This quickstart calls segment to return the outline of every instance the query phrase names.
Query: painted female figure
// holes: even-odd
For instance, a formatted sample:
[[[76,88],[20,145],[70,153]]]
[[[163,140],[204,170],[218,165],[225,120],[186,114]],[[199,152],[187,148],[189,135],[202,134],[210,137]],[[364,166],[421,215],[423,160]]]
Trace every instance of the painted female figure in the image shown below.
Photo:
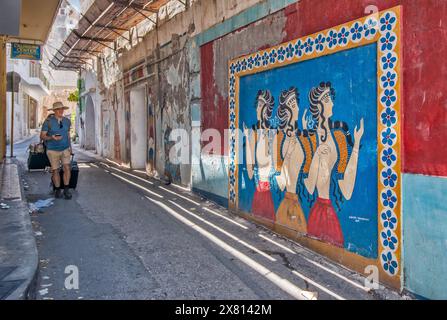
[[[272,134],[273,130],[269,130],[274,106],[274,98],[267,89],[266,91],[259,91],[257,95],[256,102],[257,126],[250,130],[244,125],[244,134],[246,138],[246,165],[248,176],[251,181],[254,177],[256,189],[252,204],[252,211],[253,215],[257,216],[273,221],[275,220],[274,206],[271,191],[271,186],[270,179],[275,171],[274,166],[272,142]]]
[[[279,121],[279,128],[282,132],[284,136],[281,152],[282,165],[280,169],[280,174],[276,178],[279,188],[286,191],[284,198],[277,211],[277,223],[283,225],[299,232],[305,234],[307,230],[305,218],[297,195],[298,180],[305,156],[299,137],[302,133],[298,128],[298,120],[299,110],[297,89],[293,87],[281,93],[280,102],[277,113],[277,117]]]
[[[322,83],[317,87],[312,89],[309,94],[310,108],[316,127],[318,146],[312,160],[308,178],[303,181],[309,193],[313,194],[316,188],[318,193],[318,197],[310,212],[308,220],[308,235],[330,243],[336,246],[344,247],[344,239],[339,220],[330,199],[330,189],[335,194],[340,193],[347,200],[351,199],[355,184],[358,162],[358,155],[361,141],[364,131],[364,122],[361,118],[359,129],[355,128],[354,133],[354,144],[345,123],[331,121],[335,92],[330,83]],[[337,206],[342,196],[336,197]]]

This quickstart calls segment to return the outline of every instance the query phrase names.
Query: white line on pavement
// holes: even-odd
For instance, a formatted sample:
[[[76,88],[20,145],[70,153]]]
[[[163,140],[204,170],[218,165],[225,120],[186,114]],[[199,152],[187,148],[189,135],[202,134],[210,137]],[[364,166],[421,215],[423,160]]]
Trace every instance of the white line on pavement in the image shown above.
[[[248,248],[258,253],[271,261],[276,261],[276,259],[267,254],[253,246],[247,243],[230,233],[221,228],[206,220],[189,211],[181,206],[170,200],[169,201],[170,203],[176,206],[188,214],[207,224],[217,230],[234,240]]]
[[[153,183],[152,182],[140,177],[129,173],[124,171],[107,165],[108,164],[102,163],[104,165],[108,167],[109,168],[124,174],[132,177],[149,184],[153,185]]]
[[[159,201],[146,197],[147,199],[156,204],[165,210],[175,218],[198,232],[232,255],[263,276],[293,297],[300,300],[317,300],[317,293],[303,290],[298,287],[286,279],[282,278],[278,275],[244,254],[226,243],[212,234],[184,217],[176,212],[168,206]]]
[[[175,192],[165,188],[161,186],[157,186],[161,189],[172,194],[174,194],[174,195],[184,199],[198,206],[200,206],[200,203],[197,202],[190,199]]]
[[[294,270],[293,269],[292,273],[304,280],[316,287],[332,296],[337,299],[340,300],[346,300],[346,299],[342,297],[328,289],[312,280]]]
[[[112,173],[110,174],[122,180],[139,188],[147,192],[160,198],[164,198],[163,196],[158,194],[158,193],[152,191],[133,182],[114,173]]]
[[[329,273],[330,273],[347,282],[352,285],[361,289],[367,292],[371,291],[370,290],[369,288],[363,286],[358,283],[357,283],[330,269],[312,260],[305,257],[303,257],[305,260],[314,265],[324,270]]]
[[[295,254],[297,254],[294,251],[276,242],[261,234],[259,234],[259,238],[260,237],[270,242],[290,253]]]
[[[204,207],[203,208],[203,209],[209,212],[226,220],[246,230],[249,228],[243,225],[238,223],[239,222],[234,221],[231,219],[208,208]]]

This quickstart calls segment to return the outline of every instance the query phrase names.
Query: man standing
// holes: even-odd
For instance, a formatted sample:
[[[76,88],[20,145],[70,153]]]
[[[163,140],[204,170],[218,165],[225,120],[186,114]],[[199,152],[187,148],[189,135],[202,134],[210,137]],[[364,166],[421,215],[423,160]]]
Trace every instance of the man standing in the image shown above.
[[[71,156],[72,152],[71,143],[69,135],[71,125],[71,121],[67,118],[63,116],[64,110],[69,109],[61,103],[63,102],[55,102],[52,109],[48,110],[55,113],[47,117],[42,126],[40,137],[45,143],[47,147],[47,153],[51,166],[52,178],[55,188],[55,198],[62,198],[62,191],[59,171],[60,163],[63,165],[63,196],[67,199],[71,199],[72,196],[69,190],[69,184],[71,173]]]

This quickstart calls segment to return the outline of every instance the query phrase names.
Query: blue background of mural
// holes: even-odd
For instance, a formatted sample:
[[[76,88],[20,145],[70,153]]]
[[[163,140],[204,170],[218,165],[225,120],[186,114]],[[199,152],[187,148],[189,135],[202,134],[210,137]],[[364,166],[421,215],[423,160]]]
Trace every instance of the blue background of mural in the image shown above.
[[[346,121],[353,136],[355,126],[359,126],[361,117],[365,122],[365,130],[362,140],[360,152],[356,183],[352,199],[341,204],[341,211],[337,212],[344,236],[346,249],[369,258],[377,258],[378,243],[377,168],[377,45],[375,44],[360,47],[275,69],[247,76],[241,77],[240,81],[239,104],[239,129],[244,121],[249,128],[256,123],[255,100],[258,90],[269,89],[275,98],[275,116],[281,91],[293,86],[297,87],[300,94],[300,110],[299,123],[301,127],[302,112],[309,107],[308,92],[322,81],[330,81],[336,92],[332,120]],[[249,180],[245,166],[245,149],[243,155],[244,163],[240,165],[239,176],[239,209],[250,213],[255,188],[254,182]],[[272,192],[276,211],[283,197],[283,193],[274,185]],[[309,204],[303,199],[302,206],[307,220],[310,211]]]

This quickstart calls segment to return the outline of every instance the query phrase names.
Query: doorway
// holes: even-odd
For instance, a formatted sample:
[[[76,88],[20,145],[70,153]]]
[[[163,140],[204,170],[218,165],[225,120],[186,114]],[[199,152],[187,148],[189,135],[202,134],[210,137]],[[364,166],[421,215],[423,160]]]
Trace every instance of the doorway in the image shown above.
[[[147,113],[146,102],[145,87],[130,90],[130,126],[131,132],[130,136],[131,152],[131,168],[136,169],[145,169],[146,165],[147,143]]]
[[[85,149],[88,150],[96,150],[96,136],[95,113],[95,109],[93,100],[89,94],[87,97],[85,115]]]

